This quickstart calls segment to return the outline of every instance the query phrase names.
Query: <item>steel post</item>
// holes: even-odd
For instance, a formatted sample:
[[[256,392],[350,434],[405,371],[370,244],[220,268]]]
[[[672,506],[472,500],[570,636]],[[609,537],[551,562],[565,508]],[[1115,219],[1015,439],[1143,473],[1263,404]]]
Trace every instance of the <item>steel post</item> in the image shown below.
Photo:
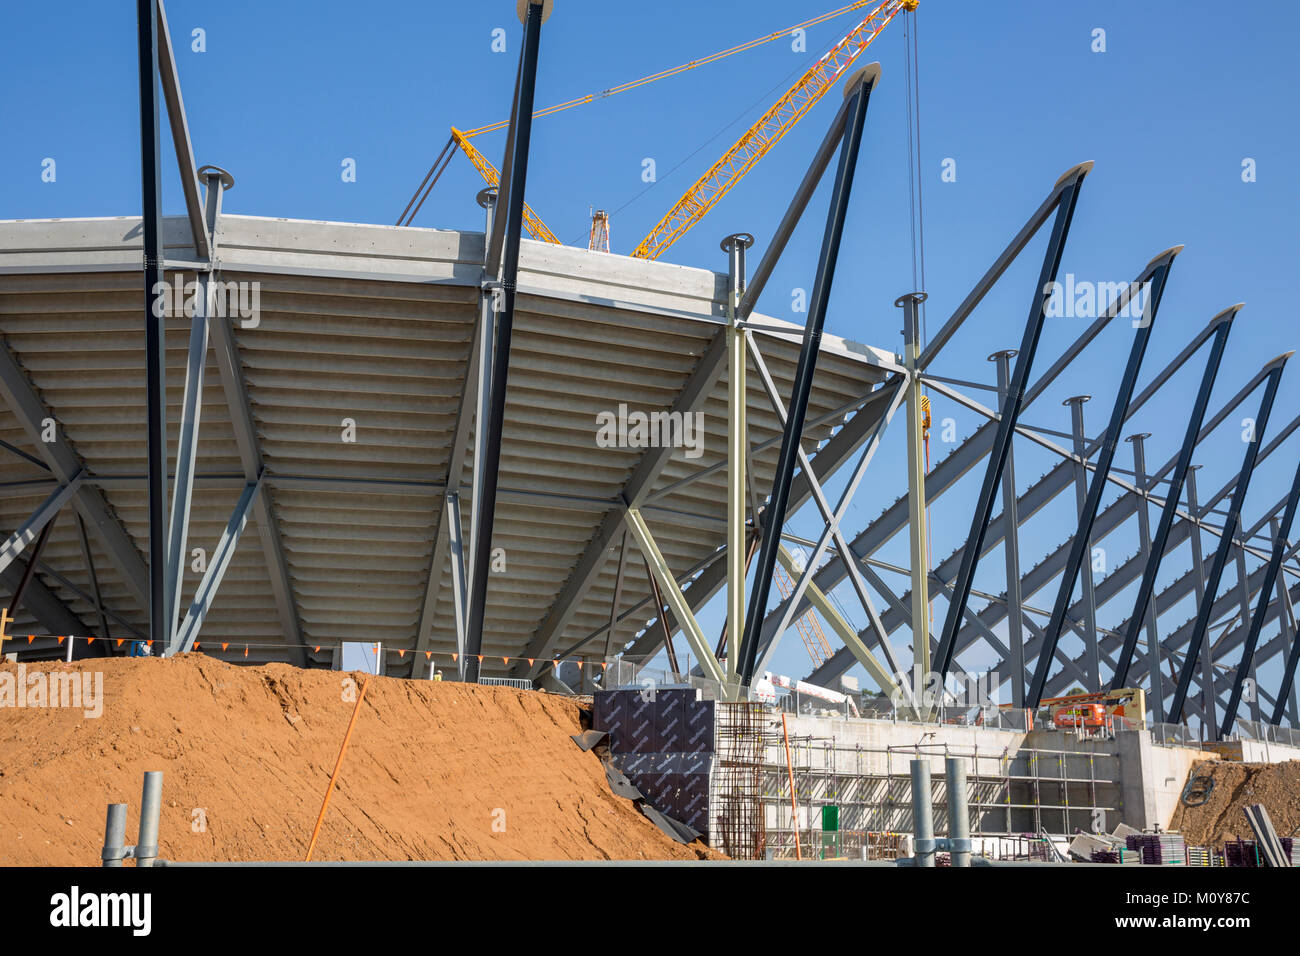
[[[912,791],[914,859],[917,867],[930,868],[935,866],[935,845],[932,814],[931,772],[928,759],[918,758],[910,761]]]
[[[144,775],[139,826],[139,834],[134,854],[137,867],[153,867],[158,856],[158,847],[163,771],[147,771]]]
[[[1164,722],[1164,688],[1158,625],[1159,607],[1152,594],[1145,602],[1145,610],[1141,626],[1145,628],[1148,643],[1147,661],[1151,687],[1147,700],[1152,710],[1154,722]],[[1148,564],[1152,553],[1152,543],[1148,502],[1144,494],[1148,491],[1148,478],[1146,468],[1144,442],[1151,433],[1136,433],[1125,439],[1132,444],[1134,464],[1135,501],[1138,523],[1140,553],[1148,555]],[[1172,510],[1176,510],[1176,499]]]
[[[1098,691],[1101,685],[1095,594],[1090,556],[1092,540],[1090,534],[1084,545],[1084,556],[1079,568],[1079,574],[1082,581],[1082,601],[1084,609],[1084,638],[1087,658],[1086,669],[1089,691]],[[1092,399],[1090,395],[1078,395],[1065,400],[1062,404],[1070,408],[1071,419],[1072,449],[1078,460],[1073,463],[1075,475],[1076,512],[1080,521],[1084,519],[1087,507],[1088,471],[1085,458],[1087,441],[1084,423],[1083,405]]]
[[[139,104],[140,108],[145,349],[149,540],[149,596],[150,636],[161,647],[166,646],[170,633],[170,619],[167,613],[166,569],[167,457],[165,415],[165,320],[161,314],[158,290],[162,284],[163,273],[160,148],[158,91],[159,61],[159,20],[156,0],[137,0]]]
[[[951,861],[952,867],[969,867],[971,858],[969,830],[969,815],[967,793],[967,778],[965,761],[962,757],[948,756],[945,761],[946,784],[947,788]]]
[[[909,542],[911,593],[910,617],[913,640],[913,699],[919,702],[922,698],[930,663],[930,622],[928,513],[925,486],[927,450],[925,446],[923,399],[919,360],[923,346],[917,306],[929,296],[919,290],[900,297],[894,304],[902,307],[904,316],[904,363],[910,375],[906,384],[907,420]]]
[[[722,240],[721,247],[728,255],[727,339],[728,361],[727,532],[727,626],[735,633],[743,633],[745,618],[745,583],[747,571],[746,548],[746,465],[749,452],[746,417],[747,407],[747,334],[739,325],[739,309],[746,285],[745,251],[754,243],[753,236],[738,232]],[[738,670],[738,653],[727,653],[725,661],[725,671],[728,681],[734,681]]]
[[[515,121],[511,126],[509,156],[510,176],[504,223],[504,250],[502,260],[502,306],[498,316],[491,378],[490,411],[475,440],[484,444],[482,499],[472,502],[479,515],[479,528],[471,544],[473,561],[471,573],[465,681],[478,682],[486,604],[507,389],[524,203],[543,5],[537,2],[528,2],[524,18],[524,35],[520,66]]]
[[[1259,409],[1254,422],[1252,440],[1247,442],[1247,447],[1227,514],[1224,519],[1222,533],[1201,601],[1195,625],[1189,641],[1186,660],[1170,710],[1170,720],[1175,723],[1181,721],[1183,708],[1199,655],[1209,627],[1212,605],[1237,532],[1241,511],[1261,445],[1285,363],[1293,353],[1289,352],[1273,360]],[[1209,727],[1214,725],[1213,715],[1214,693],[1212,676],[1207,685],[1205,718]]]
[[[1187,478],[1187,489],[1188,511],[1194,522],[1190,542],[1192,557],[1192,568],[1196,599],[1198,608],[1205,599],[1206,587],[1206,576],[1203,554],[1203,541],[1198,521],[1202,512],[1197,490],[1196,473],[1202,466],[1194,465],[1189,470]],[[1201,660],[1202,712],[1206,726],[1214,726],[1217,721],[1215,712],[1217,699],[1215,688],[1213,647],[1207,647]]]
[[[104,843],[101,852],[102,866],[106,868],[122,868],[125,855],[125,837],[128,806],[124,803],[107,805]]]

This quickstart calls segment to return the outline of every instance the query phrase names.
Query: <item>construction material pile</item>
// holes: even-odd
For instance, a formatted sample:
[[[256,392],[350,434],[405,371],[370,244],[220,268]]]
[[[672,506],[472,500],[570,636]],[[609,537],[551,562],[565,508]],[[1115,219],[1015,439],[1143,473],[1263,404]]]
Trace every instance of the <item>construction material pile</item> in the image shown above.
[[[1170,828],[1182,834],[1189,845],[1219,847],[1232,840],[1254,840],[1255,836],[1243,811],[1250,804],[1261,804],[1265,806],[1280,837],[1287,838],[1300,831],[1300,760],[1274,764],[1251,764],[1222,760],[1197,763],[1190,769],[1189,778],[1208,776],[1214,784],[1204,803],[1192,807],[1181,801],[1175,811]]]
[[[61,664],[0,665],[0,688],[28,687],[22,708],[11,697],[0,722],[0,863],[11,865],[97,865],[102,844],[106,803],[129,803],[128,843],[133,841],[144,771],[164,770],[160,857],[180,861],[302,860],[351,714],[362,675],[272,665],[240,668],[197,653],[168,659],[108,658]],[[680,846],[654,827],[629,801],[611,794],[599,758],[578,748],[569,737],[582,730],[578,705],[558,696],[516,689],[377,677],[370,680],[313,859],[322,860],[485,860],[692,859],[717,855],[699,845]],[[88,692],[71,707],[60,689],[75,683]]]

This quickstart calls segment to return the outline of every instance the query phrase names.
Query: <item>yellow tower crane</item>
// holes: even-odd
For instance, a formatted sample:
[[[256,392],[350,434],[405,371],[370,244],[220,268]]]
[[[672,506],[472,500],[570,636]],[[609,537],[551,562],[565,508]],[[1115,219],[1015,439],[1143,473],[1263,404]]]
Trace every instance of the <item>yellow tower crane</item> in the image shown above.
[[[782,30],[657,73],[536,111],[533,116],[541,116],[589,103],[687,71],[780,38],[838,16],[872,6],[870,12],[809,69],[687,191],[633,251],[632,256],[654,260],[693,227],[795,125],[845,73],[847,69],[898,13],[916,10],[919,0],[856,0],[850,4]],[[467,131],[451,128],[452,142],[463,151],[490,187],[499,186],[499,171],[470,143],[472,137],[508,126],[504,121]],[[524,207],[524,227],[534,239],[555,244],[561,243],[529,206]]]

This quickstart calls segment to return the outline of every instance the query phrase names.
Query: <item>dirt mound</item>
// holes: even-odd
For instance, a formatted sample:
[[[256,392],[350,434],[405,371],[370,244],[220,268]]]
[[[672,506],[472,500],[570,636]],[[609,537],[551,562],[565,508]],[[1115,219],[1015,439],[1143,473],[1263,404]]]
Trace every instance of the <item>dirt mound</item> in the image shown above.
[[[1206,803],[1197,807],[1188,807],[1180,802],[1174,814],[1170,828],[1181,833],[1189,845],[1218,847],[1231,839],[1255,839],[1243,811],[1246,806],[1258,803],[1265,806],[1280,837],[1291,836],[1300,826],[1300,761],[1271,764],[1250,764],[1226,761],[1208,761],[1195,764],[1190,771],[1191,776],[1206,774],[1214,780],[1214,788]]]
[[[14,706],[19,667],[0,664],[0,863],[11,865],[98,865],[106,803],[129,803],[127,844],[135,842],[143,771],[165,771],[160,840],[162,858],[187,861],[302,860],[356,698],[345,693],[353,675],[281,665],[240,668],[197,653],[168,659],[109,658],[75,663],[24,665],[29,702],[38,684],[56,696],[55,676],[102,673],[102,715],[88,696],[79,707]],[[691,859],[714,854],[697,844],[688,849],[669,840],[627,801],[610,793],[599,759],[568,739],[581,730],[578,706],[564,698],[519,689],[372,677],[314,855],[317,860],[476,860]]]

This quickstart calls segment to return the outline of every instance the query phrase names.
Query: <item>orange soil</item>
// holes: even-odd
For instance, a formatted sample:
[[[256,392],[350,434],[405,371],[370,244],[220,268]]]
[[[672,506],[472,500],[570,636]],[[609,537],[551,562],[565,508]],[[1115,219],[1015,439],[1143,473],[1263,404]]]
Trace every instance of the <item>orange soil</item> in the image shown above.
[[[1189,808],[1180,801],[1169,828],[1182,833],[1190,845],[1217,847],[1232,839],[1255,840],[1253,831],[1243,811],[1246,806],[1257,803],[1265,805],[1278,836],[1287,837],[1300,832],[1300,760],[1274,764],[1251,764],[1222,760],[1195,763],[1188,776],[1207,774],[1215,780],[1214,789],[1204,805]]]
[[[302,860],[353,706],[343,688],[355,675],[278,665],[237,667],[197,653],[164,660],[113,658],[76,662],[71,668],[103,671],[103,714],[96,719],[66,708],[0,708],[0,865],[98,865],[106,803],[129,803],[127,844],[135,843],[143,771],[164,770],[159,855],[177,861]],[[627,801],[610,793],[599,759],[568,739],[583,728],[575,702],[533,691],[379,677],[370,682],[313,859],[321,860],[487,860],[692,859],[718,856],[698,843],[689,848],[670,841]],[[27,674],[62,672],[62,663],[27,664]]]

